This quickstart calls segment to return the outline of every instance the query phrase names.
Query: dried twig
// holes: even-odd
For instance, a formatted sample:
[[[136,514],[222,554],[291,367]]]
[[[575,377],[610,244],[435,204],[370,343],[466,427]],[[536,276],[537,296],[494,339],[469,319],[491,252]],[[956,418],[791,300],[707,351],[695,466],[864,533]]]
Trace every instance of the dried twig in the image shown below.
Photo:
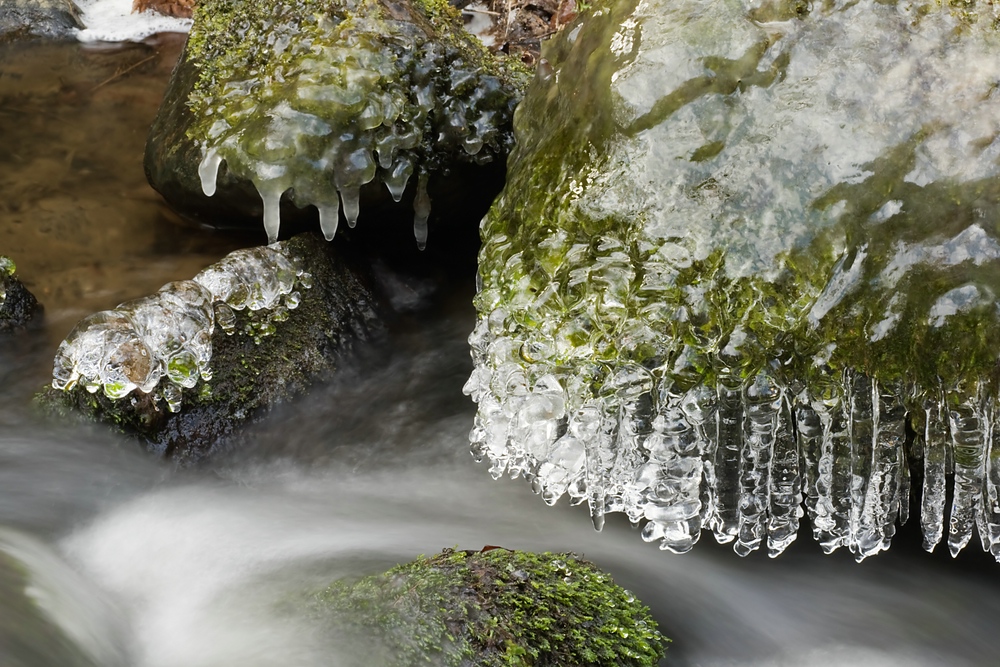
[[[121,71],[117,72],[112,76],[93,87],[90,92],[93,93],[98,89],[122,77],[126,74],[135,69],[141,65],[154,59],[160,54],[155,53],[154,54],[135,63]]]

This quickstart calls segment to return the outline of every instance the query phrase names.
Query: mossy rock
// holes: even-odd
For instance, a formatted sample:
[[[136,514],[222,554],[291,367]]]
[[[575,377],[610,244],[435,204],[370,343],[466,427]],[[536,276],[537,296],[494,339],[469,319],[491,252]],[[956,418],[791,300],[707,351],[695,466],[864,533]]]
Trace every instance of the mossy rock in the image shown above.
[[[648,609],[594,565],[571,554],[534,553],[491,547],[478,552],[449,550],[430,558],[425,557],[353,583],[337,582],[317,596],[317,608],[337,632],[363,633],[366,650],[365,664],[383,667],[410,667],[415,665],[537,667],[625,667],[656,664],[663,657],[668,641],[659,633]]]
[[[340,216],[353,223],[361,210],[362,225],[377,226],[384,243],[401,224],[404,237],[412,240],[413,208],[425,211],[429,195],[434,223],[476,224],[502,185],[503,164],[512,142],[511,113],[528,78],[522,64],[492,55],[464,30],[458,12],[442,0],[313,0],[291,3],[274,0],[207,0],[198,5],[187,47],[174,73],[147,144],[145,167],[150,182],[177,210],[212,226],[277,225],[301,221],[315,228],[318,208],[328,233]]]
[[[796,537],[802,498],[824,550],[848,546],[861,558],[887,548],[897,518],[906,519],[910,494],[908,464],[928,452],[935,462],[954,455],[957,473],[950,548],[956,553],[967,543],[977,520],[985,543],[1000,557],[1000,516],[985,498],[994,496],[992,431],[1000,390],[1000,127],[996,110],[1000,33],[989,3],[766,2],[753,8],[735,0],[608,0],[547,44],[542,67],[514,116],[517,140],[505,189],[483,222],[477,329],[470,339],[477,368],[466,389],[479,404],[473,450],[493,463],[492,474],[525,475],[550,503],[567,493],[576,502],[588,501],[597,527],[606,511],[625,511],[634,522],[649,520],[642,537],[672,551],[687,551],[705,527],[744,555],[764,544],[776,556]],[[925,490],[925,525],[940,525],[945,473],[935,467]]]
[[[44,409],[63,415],[75,413],[107,424],[146,443],[151,450],[182,462],[192,462],[222,447],[244,424],[261,419],[271,408],[304,392],[312,384],[333,375],[344,357],[382,331],[379,302],[367,274],[316,234],[303,234],[284,243],[285,253],[312,276],[312,287],[298,290],[302,297],[296,308],[284,310],[281,321],[273,321],[266,310],[235,309],[231,335],[216,325],[211,338],[211,380],[199,378],[195,386],[181,390],[179,412],[172,412],[159,396],[170,379],[163,377],[156,388],[146,394],[137,389],[115,401],[99,390],[92,393],[78,383],[66,392],[49,386],[37,398]]]
[[[72,38],[75,30],[83,28],[78,9],[72,0],[0,0],[0,43],[28,38],[48,38],[65,39]]]
[[[15,266],[12,260],[4,256],[0,256],[0,333],[23,328],[41,311],[41,307],[34,296],[15,276]]]

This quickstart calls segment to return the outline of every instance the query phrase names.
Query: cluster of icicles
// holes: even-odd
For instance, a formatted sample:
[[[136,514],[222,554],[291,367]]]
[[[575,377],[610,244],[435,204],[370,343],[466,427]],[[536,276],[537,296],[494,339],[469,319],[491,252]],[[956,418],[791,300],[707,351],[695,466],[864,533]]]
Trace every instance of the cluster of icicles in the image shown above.
[[[211,379],[212,334],[217,325],[228,334],[234,333],[236,321],[234,310],[248,309],[261,317],[251,320],[245,333],[257,337],[275,332],[274,323],[288,318],[288,310],[298,307],[300,296],[295,287],[309,288],[312,277],[283,252],[282,243],[269,246],[238,250],[202,271],[191,280],[168,283],[153,295],[126,302],[112,310],[98,312],[82,320],[59,346],[54,361],[52,387],[67,391],[79,384],[92,393],[102,390],[112,400],[122,399],[136,389],[144,393],[156,392],[156,400],[165,400],[169,411],[176,412],[181,408],[182,389],[195,387],[199,378],[207,382]]]
[[[476,164],[493,160],[493,150],[482,150],[503,140],[497,126],[496,100],[500,84],[461,62],[450,63],[442,46],[407,38],[406,56],[394,58],[368,43],[365,31],[345,32],[340,44],[314,49],[316,54],[303,58],[281,91],[289,99],[276,102],[262,91],[278,85],[275,81],[256,79],[226,83],[222,106],[207,108],[216,118],[208,130],[199,170],[203,192],[208,196],[215,194],[218,171],[224,160],[230,171],[253,182],[263,201],[263,223],[270,243],[277,239],[280,227],[280,200],[289,189],[297,206],[314,205],[318,211],[321,230],[328,241],[334,239],[342,209],[348,225],[353,228],[360,213],[360,188],[379,177],[396,203],[400,201],[411,176],[418,172],[414,209],[414,235],[419,249],[426,247],[431,201],[427,193],[428,167],[423,156],[431,150],[458,151]],[[407,75],[404,61],[413,60],[412,71]]]
[[[915,393],[884,385],[851,371],[817,386],[791,388],[762,373],[748,380],[723,373],[717,387],[680,381],[669,372],[656,373],[634,364],[603,371],[598,383],[579,369],[525,361],[521,342],[490,331],[488,318],[482,318],[470,338],[475,369],[464,390],[479,404],[471,439],[474,457],[490,459],[492,476],[524,476],[549,505],[568,494],[571,504],[588,503],[596,529],[602,528],[606,512],[624,512],[636,526],[643,521],[642,538],[676,554],[690,550],[706,528],[722,543],[734,543],[735,552],[744,556],[766,544],[767,554],[777,557],[796,537],[800,518],[807,512],[816,539],[827,554],[844,546],[860,560],[889,548],[897,524],[907,521],[910,507],[910,463],[922,458],[924,471],[920,516],[925,550],[933,550],[943,537],[947,474],[955,478],[947,541],[952,556],[966,547],[976,527],[984,548],[1000,561],[1000,410],[978,385],[914,400]],[[925,408],[907,411],[902,401]],[[907,423],[917,432],[908,438]]]

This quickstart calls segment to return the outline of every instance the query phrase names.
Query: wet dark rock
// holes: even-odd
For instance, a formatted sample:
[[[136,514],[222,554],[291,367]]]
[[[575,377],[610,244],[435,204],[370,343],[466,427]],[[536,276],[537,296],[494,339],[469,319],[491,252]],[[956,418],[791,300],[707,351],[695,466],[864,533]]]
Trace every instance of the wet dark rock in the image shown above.
[[[527,78],[523,65],[492,55],[463,29],[458,11],[439,1],[312,0],[296,7],[274,1],[205,2],[199,5],[189,42],[173,76],[148,140],[144,164],[149,182],[180,213],[210,227],[260,227],[265,219],[275,231],[280,217],[282,237],[303,229],[315,229],[325,213],[329,237],[332,221],[340,217],[339,231],[374,245],[414,244],[414,203],[420,209],[419,184],[424,181],[430,202],[430,244],[455,228],[475,228],[502,184],[504,162],[512,143],[511,116]],[[221,161],[216,180],[211,160],[199,169],[208,154]],[[212,197],[204,195],[203,176],[217,187]],[[347,224],[360,208],[358,230],[347,230]]]
[[[6,332],[24,327],[41,311],[41,307],[34,296],[14,275],[14,264],[6,258],[0,255],[0,333]]]
[[[84,27],[79,17],[79,10],[71,0],[0,0],[0,43],[27,38],[69,38],[73,36],[73,31]]]
[[[310,233],[284,242],[285,252],[311,275],[311,288],[298,290],[300,300],[296,308],[283,308],[281,318],[247,308],[227,311],[235,315],[231,336],[217,323],[211,336],[211,380],[199,377],[193,387],[180,389],[177,413],[169,409],[171,380],[165,375],[148,394],[136,388],[117,400],[110,398],[109,386],[88,391],[84,380],[74,380],[66,391],[47,387],[37,398],[43,409],[64,417],[74,413],[105,423],[144,442],[150,450],[186,464],[227,446],[227,439],[245,424],[259,420],[273,407],[302,393],[312,384],[334,374],[343,358],[382,330],[378,300],[366,272],[351,262],[333,245]]]
[[[318,613],[329,618],[333,632],[364,638],[356,656],[346,656],[347,664],[375,664],[397,667],[421,664],[450,665],[559,667],[576,666],[636,667],[654,665],[663,657],[668,641],[657,629],[648,609],[594,565],[571,554],[533,553],[486,546],[482,551],[457,551],[449,549],[431,558],[425,557],[353,583],[338,581],[316,597]]]

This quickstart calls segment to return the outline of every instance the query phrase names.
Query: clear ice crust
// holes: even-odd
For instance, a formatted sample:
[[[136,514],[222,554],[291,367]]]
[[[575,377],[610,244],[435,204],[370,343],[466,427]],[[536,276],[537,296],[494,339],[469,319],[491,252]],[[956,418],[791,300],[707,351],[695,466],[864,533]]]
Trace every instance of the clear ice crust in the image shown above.
[[[181,410],[181,389],[194,387],[199,380],[211,381],[212,336],[217,325],[228,334],[234,333],[234,310],[248,309],[257,313],[247,334],[257,337],[273,333],[276,322],[282,322],[299,303],[298,289],[311,286],[311,276],[284,253],[282,243],[236,251],[202,271],[191,280],[168,283],[153,295],[126,302],[112,310],[98,312],[82,320],[59,346],[54,361],[52,387],[67,392],[79,384],[92,393],[101,390],[108,398],[119,400],[136,391],[155,394],[156,400],[164,400],[172,413]]]
[[[242,1],[233,3],[208,2],[196,17],[189,52],[200,54],[201,77],[188,102],[198,120],[190,133],[203,150],[199,173],[204,194],[214,195],[220,166],[255,185],[264,207],[263,223],[270,243],[276,241],[280,228],[280,200],[286,193],[297,206],[315,205],[326,240],[334,238],[341,213],[352,228],[359,217],[361,187],[378,179],[397,203],[412,177],[418,177],[414,205],[414,235],[419,248],[425,247],[431,203],[427,193],[427,175],[438,170],[488,162],[506,155],[511,145],[510,119],[523,75],[515,68],[508,71],[468,33],[446,3],[438,8],[433,0],[386,5],[376,0],[310,0],[304,3]]]
[[[877,2],[745,3],[719,0],[608,0],[548,44],[535,80],[515,114],[516,146],[509,162],[507,187],[483,222],[477,324],[469,340],[475,368],[464,390],[479,404],[471,439],[473,455],[489,461],[492,476],[525,477],[546,502],[587,503],[598,530],[607,512],[624,512],[647,540],[674,554],[689,551],[706,530],[744,556],[762,547],[773,558],[790,545],[804,516],[824,552],[846,547],[859,561],[888,548],[897,526],[917,507],[928,551],[944,540],[954,556],[978,533],[982,546],[1000,560],[1000,100],[1000,25],[994,5],[922,8]]]

